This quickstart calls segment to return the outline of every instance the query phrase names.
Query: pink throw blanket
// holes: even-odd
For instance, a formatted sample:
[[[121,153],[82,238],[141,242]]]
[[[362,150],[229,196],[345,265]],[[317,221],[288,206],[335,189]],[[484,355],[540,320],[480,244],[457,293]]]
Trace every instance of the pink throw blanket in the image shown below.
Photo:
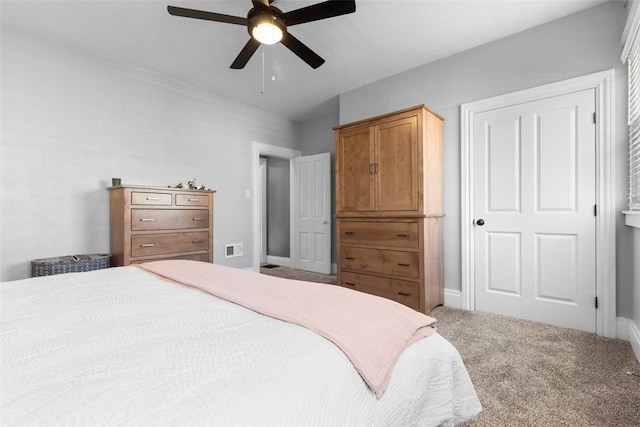
[[[404,350],[418,340],[434,333],[436,320],[432,318],[393,301],[337,286],[284,279],[208,263],[183,260],[167,260],[140,264],[140,268],[183,285],[200,289],[215,296],[243,306],[259,313],[308,328],[333,342],[348,356],[356,369],[379,400],[382,396],[389,382],[393,368]]]

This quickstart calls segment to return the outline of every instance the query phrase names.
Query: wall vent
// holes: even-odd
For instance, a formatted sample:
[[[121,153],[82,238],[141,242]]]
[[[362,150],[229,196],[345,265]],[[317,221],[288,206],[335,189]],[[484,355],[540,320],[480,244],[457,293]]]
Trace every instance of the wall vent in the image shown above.
[[[225,258],[235,257],[244,255],[243,254],[243,244],[241,243],[236,243],[232,244],[229,244],[225,245]]]

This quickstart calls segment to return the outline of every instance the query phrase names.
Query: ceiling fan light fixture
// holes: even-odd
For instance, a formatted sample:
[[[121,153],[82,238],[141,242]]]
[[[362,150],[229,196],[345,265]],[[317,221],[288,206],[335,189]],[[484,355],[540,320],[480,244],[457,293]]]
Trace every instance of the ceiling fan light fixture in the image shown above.
[[[248,12],[246,18],[218,13],[172,6],[167,6],[168,11],[171,15],[231,24],[245,26],[251,38],[246,43],[231,65],[231,69],[242,69],[262,44],[275,44],[279,42],[314,69],[319,67],[326,61],[286,30],[288,26],[296,25],[335,17],[352,13],[356,10],[355,0],[326,0],[283,13],[280,9],[270,4],[275,0],[251,0],[253,7]]]
[[[251,24],[251,36],[262,44],[271,45],[280,42],[284,35],[284,25],[281,24],[276,17],[269,15],[258,18]]]

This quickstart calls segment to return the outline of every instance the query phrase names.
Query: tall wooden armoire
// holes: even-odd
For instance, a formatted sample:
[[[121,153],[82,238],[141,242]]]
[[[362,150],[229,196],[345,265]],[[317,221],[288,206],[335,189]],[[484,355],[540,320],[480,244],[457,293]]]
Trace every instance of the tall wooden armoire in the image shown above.
[[[335,132],[336,146],[335,155],[338,283],[342,286],[388,298],[425,313],[443,302],[442,222],[443,218],[442,189],[442,148],[443,118],[425,106],[421,105],[407,109],[336,127]]]

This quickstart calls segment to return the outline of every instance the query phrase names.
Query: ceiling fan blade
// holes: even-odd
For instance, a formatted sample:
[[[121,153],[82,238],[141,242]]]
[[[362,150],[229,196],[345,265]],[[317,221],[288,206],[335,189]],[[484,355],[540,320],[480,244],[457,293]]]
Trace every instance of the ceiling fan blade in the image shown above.
[[[244,67],[260,45],[261,43],[252,38],[251,38],[243,48],[229,68],[236,69],[240,69],[244,68]]]
[[[248,25],[247,17],[239,17],[228,15],[211,12],[190,9],[172,6],[167,6],[168,11],[171,15],[218,22],[241,25]]]
[[[355,12],[356,8],[355,0],[329,0],[324,2],[312,5],[284,13],[284,19],[287,26],[295,25],[299,24],[338,16]]]
[[[284,45],[304,61],[310,66],[315,69],[321,66],[325,61],[325,60],[318,55],[308,47],[296,38],[287,32],[284,36],[281,42]]]

